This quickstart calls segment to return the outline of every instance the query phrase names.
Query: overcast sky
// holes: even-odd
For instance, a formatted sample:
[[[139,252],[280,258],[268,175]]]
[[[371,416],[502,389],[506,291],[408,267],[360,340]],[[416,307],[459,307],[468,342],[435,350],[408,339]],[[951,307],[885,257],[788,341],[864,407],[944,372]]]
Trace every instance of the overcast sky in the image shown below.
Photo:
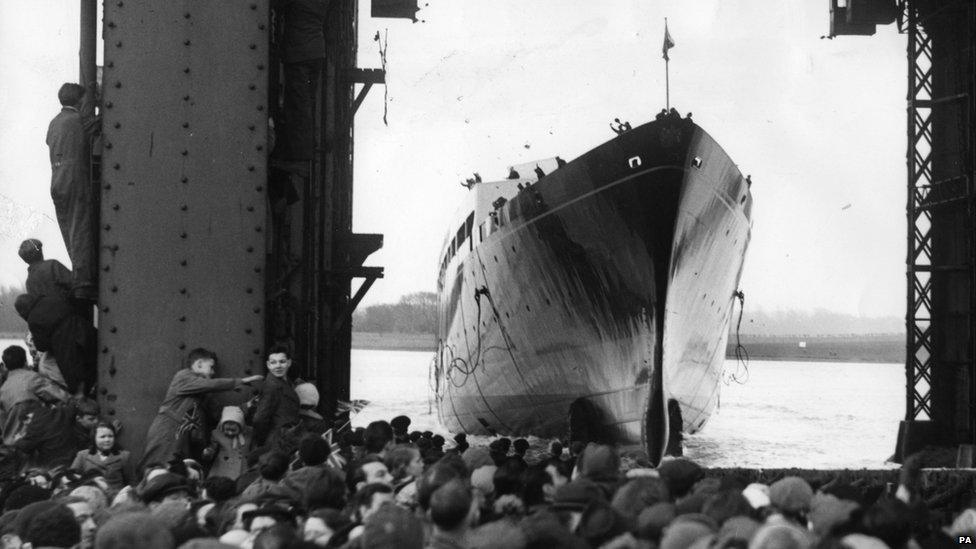
[[[386,267],[386,278],[374,284],[364,303],[390,302],[409,292],[435,289],[438,250],[465,190],[458,183],[475,171],[490,179],[505,176],[507,166],[559,154],[568,160],[613,137],[607,123],[617,116],[638,126],[664,107],[664,66],[661,49],[665,16],[676,46],[671,50],[671,101],[713,136],[753,181],[754,228],[742,283],[748,309],[825,309],[868,316],[905,315],[905,38],[892,26],[880,28],[876,37],[819,38],[829,30],[827,1],[764,2],[757,0],[637,1],[543,0],[532,2],[516,1],[432,0],[419,14],[423,22],[369,18],[369,0],[360,1],[360,67],[380,67],[375,32],[387,34],[388,125],[383,125],[383,87],[374,87],[357,114],[355,153],[355,231],[384,233],[386,246],[366,263]],[[49,198],[50,171],[44,139],[48,122],[58,111],[56,91],[61,82],[77,79],[77,3],[58,0],[5,0],[0,3],[0,285],[21,284],[26,273],[15,252],[20,239],[33,236],[43,239],[48,255],[68,263]]]

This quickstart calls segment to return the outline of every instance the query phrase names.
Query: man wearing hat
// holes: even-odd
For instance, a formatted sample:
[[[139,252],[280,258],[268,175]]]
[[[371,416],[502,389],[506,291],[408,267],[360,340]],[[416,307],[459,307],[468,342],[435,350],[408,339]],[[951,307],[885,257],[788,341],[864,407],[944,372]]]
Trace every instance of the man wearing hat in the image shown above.
[[[139,491],[141,500],[152,510],[167,501],[182,501],[189,504],[193,491],[186,478],[172,473],[166,472],[157,475],[145,483]]]

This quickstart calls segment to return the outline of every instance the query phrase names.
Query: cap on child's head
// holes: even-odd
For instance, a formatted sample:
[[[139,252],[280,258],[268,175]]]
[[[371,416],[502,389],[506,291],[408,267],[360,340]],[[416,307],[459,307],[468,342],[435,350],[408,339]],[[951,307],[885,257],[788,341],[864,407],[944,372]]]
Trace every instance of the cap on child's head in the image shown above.
[[[245,423],[244,420],[244,416],[243,412],[239,406],[226,406],[222,409],[221,418],[218,427],[222,427],[224,423],[229,422],[237,423],[239,426],[243,427]]]
[[[301,406],[306,406],[317,407],[319,403],[319,392],[313,383],[303,383],[295,386],[295,391],[298,397]]]
[[[35,261],[44,259],[42,250],[43,244],[37,239],[31,238],[23,241],[19,247],[18,254],[26,263],[32,263]]]

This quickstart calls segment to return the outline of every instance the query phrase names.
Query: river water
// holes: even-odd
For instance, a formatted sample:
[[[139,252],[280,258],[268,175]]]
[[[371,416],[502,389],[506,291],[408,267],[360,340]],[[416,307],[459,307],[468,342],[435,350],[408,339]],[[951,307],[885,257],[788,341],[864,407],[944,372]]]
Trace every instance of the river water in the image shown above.
[[[720,408],[700,432],[686,438],[685,455],[705,466],[723,467],[880,468],[894,451],[898,422],[904,416],[905,388],[904,368],[901,364],[752,361],[748,368],[748,378],[743,384],[732,382],[722,388]],[[412,418],[411,430],[431,430],[451,437],[440,424],[428,398],[429,374],[432,352],[352,350],[351,397],[357,399],[367,399],[371,403],[352,420],[354,426],[364,426],[372,421],[404,414]],[[0,339],[2,348],[17,342]],[[543,447],[546,441],[529,440]],[[736,368],[731,360],[726,367]]]

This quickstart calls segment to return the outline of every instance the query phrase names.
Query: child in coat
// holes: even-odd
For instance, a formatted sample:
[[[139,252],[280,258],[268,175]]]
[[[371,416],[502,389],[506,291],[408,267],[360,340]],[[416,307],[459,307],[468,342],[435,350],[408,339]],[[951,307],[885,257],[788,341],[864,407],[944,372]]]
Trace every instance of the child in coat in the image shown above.
[[[217,427],[211,434],[211,444],[204,452],[204,458],[213,461],[208,477],[223,477],[233,480],[238,479],[247,467],[247,456],[250,450],[252,435],[252,430],[245,425],[244,414],[241,408],[237,406],[228,406],[223,408],[220,421]]]
[[[126,486],[134,484],[137,480],[133,462],[129,451],[123,450],[118,446],[115,426],[106,422],[99,422],[92,433],[92,443],[89,449],[79,451],[70,468],[85,473],[91,471],[97,471],[105,480],[113,495]]]

